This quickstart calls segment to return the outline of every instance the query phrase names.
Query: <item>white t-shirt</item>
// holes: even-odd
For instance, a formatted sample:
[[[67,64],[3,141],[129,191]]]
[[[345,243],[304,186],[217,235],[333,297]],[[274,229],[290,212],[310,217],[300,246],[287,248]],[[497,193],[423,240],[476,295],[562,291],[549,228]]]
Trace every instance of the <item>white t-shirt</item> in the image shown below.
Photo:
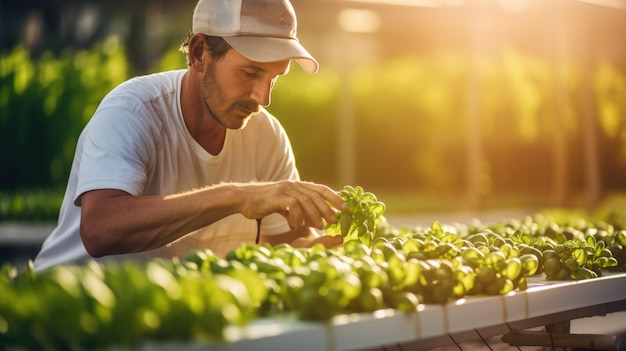
[[[264,110],[252,117],[245,128],[238,130],[227,129],[223,150],[217,155],[212,155],[202,148],[190,134],[183,119],[180,103],[181,81],[186,70],[177,70],[133,78],[117,87],[104,98],[93,117],[80,135],[66,192],[60,212],[58,225],[46,239],[35,261],[35,270],[42,270],[57,264],[81,262],[92,258],[87,252],[79,235],[80,217],[79,196],[88,191],[98,189],[119,189],[134,195],[162,195],[178,193],[222,182],[270,181],[287,179],[298,180],[299,176],[288,137],[277,119]],[[182,257],[193,248],[209,248],[219,255],[224,255],[242,242],[254,242],[257,223],[237,213],[193,233],[163,248],[136,254],[106,256],[100,259],[143,259],[155,257]],[[277,213],[263,219],[261,231],[267,235],[281,234],[290,230],[286,220]]]

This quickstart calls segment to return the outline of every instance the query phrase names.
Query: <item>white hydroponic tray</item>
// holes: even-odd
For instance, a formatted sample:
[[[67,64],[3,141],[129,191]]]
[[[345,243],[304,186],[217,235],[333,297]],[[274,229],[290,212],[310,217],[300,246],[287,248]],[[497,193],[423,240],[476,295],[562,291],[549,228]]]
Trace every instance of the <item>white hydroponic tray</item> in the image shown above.
[[[205,344],[197,343],[186,345],[177,344],[175,349],[192,350],[256,351],[260,350],[311,351],[360,350],[374,348],[406,342],[411,342],[522,321],[533,320],[541,326],[558,320],[558,314],[564,314],[563,320],[567,320],[567,313],[581,308],[616,303],[620,306],[626,306],[626,274],[620,273],[592,279],[577,281],[545,281],[542,276],[532,277],[529,281],[529,287],[526,291],[514,292],[501,296],[470,297],[443,305],[420,305],[415,312],[401,312],[389,309],[368,313],[340,315],[325,323],[303,322],[292,316],[278,316],[254,321],[246,327],[229,329],[229,334],[233,341],[219,344]],[[147,344],[145,350],[165,350],[174,345],[158,344]],[[597,314],[603,314],[604,309],[599,309]],[[540,317],[549,317],[544,322]]]

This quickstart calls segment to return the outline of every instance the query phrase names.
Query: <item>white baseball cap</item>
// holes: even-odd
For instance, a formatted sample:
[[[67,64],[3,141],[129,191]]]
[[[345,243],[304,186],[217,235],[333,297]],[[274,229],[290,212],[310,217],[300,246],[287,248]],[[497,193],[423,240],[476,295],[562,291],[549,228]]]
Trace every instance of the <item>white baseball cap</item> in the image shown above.
[[[297,21],[295,11],[288,0],[199,0],[194,11],[192,32],[213,36],[223,37],[228,44],[248,59],[258,62],[271,62],[294,58],[306,72],[313,74],[317,72],[319,68],[318,62],[312,56],[300,43],[297,37]]]

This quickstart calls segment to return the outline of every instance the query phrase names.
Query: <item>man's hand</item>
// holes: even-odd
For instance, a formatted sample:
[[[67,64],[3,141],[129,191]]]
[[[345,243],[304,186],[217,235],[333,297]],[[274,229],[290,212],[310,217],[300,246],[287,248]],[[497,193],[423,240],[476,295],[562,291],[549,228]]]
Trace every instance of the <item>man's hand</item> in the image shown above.
[[[334,191],[326,186],[309,182],[293,181],[280,181],[269,183],[253,183],[241,185],[240,190],[244,191],[242,204],[240,211],[244,216],[250,219],[262,218],[272,213],[278,213],[286,218],[292,230],[308,227],[323,229],[325,223],[336,223],[335,211],[329,204],[342,211],[346,210],[346,205],[342,198]]]
[[[278,235],[261,235],[260,243],[268,243],[271,245],[276,245],[282,243],[286,243],[298,248],[308,248],[320,243],[327,248],[331,248],[342,244],[344,238],[340,235],[334,236],[320,235],[314,230],[308,227],[304,227],[299,229],[290,231],[290,232]]]
[[[335,247],[341,245],[343,241],[343,237],[341,235],[333,236],[323,235],[312,238],[310,237],[305,237],[299,238],[295,240],[290,245],[297,248],[308,248],[313,246],[316,244],[320,243],[326,247],[326,248],[330,248]]]

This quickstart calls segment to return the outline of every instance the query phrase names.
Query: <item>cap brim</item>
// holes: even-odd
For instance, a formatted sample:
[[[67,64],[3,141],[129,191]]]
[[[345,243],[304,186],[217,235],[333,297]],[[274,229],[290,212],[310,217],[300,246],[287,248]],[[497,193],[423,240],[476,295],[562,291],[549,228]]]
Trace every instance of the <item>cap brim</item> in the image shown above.
[[[227,36],[223,39],[242,55],[253,61],[260,62],[272,62],[290,59],[295,59],[303,69],[305,71],[310,74],[315,74],[319,68],[319,64],[313,57],[297,40],[284,38],[279,38],[252,36]]]

